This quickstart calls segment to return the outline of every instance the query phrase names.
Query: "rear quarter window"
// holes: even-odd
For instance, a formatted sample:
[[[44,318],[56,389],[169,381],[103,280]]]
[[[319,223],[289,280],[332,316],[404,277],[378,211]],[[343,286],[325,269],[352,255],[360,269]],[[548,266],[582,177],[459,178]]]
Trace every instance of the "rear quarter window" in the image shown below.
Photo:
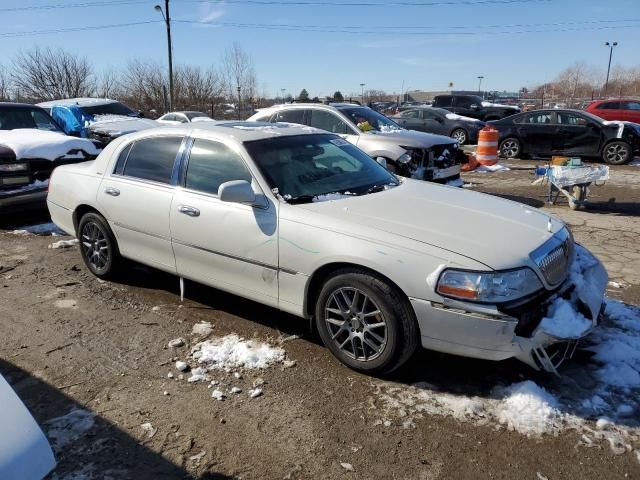
[[[597,106],[596,105],[596,109],[601,110],[613,110],[620,109],[621,105],[620,102],[604,102]]]

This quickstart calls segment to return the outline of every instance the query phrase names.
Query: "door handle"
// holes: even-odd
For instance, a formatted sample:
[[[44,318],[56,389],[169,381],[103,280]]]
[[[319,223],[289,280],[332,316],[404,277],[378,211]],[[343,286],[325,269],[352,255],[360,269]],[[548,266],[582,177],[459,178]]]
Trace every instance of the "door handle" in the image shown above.
[[[200,210],[194,207],[189,206],[185,205],[181,205],[178,209],[179,212],[192,217],[198,217],[200,214]]]
[[[120,195],[120,191],[117,189],[112,187],[108,187],[105,189],[105,193],[112,196],[118,196]]]

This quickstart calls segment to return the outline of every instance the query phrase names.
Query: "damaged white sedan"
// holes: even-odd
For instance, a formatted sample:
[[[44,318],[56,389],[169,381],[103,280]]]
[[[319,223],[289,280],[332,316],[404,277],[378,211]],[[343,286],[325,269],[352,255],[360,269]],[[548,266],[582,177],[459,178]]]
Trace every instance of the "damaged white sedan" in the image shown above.
[[[126,257],[314,321],[322,339],[335,356],[350,367],[365,372],[388,372],[403,364],[419,347],[481,359],[500,360],[515,357],[538,369],[553,371],[574,349],[577,341],[598,325],[608,275],[599,261],[574,241],[567,226],[557,218],[527,206],[488,195],[394,176],[356,147],[337,136],[310,127],[252,122],[230,122],[169,127],[141,132],[113,141],[94,162],[57,168],[51,182],[48,204],[54,223],[80,239],[81,253],[88,268],[100,278],[113,274]]]

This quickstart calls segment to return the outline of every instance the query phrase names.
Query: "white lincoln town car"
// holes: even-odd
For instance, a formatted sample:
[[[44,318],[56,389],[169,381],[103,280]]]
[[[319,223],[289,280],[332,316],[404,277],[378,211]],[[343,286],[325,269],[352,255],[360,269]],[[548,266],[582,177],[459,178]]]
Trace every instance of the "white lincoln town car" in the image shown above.
[[[394,176],[356,147],[337,136],[314,128],[275,123],[228,122],[147,129],[115,140],[92,162],[58,167],[52,176],[47,202],[53,221],[68,233],[78,236],[82,258],[94,275],[105,278],[115,274],[124,257],[314,321],[323,342],[342,363],[362,372],[388,373],[404,363],[418,347],[475,358],[499,360],[515,357],[538,369],[551,371],[575,349],[576,342],[599,324],[607,275],[600,262],[574,240],[566,225],[557,218],[527,206],[480,193]],[[588,327],[572,333],[569,328],[546,328],[551,306],[559,301],[569,302]]]

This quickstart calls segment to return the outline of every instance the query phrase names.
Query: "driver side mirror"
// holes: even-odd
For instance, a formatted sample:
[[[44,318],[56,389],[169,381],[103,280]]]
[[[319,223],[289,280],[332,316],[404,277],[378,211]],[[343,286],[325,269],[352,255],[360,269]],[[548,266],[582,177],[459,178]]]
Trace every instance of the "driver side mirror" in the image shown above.
[[[387,169],[387,162],[385,158],[383,157],[377,157],[376,159],[377,163],[378,163],[386,169]]]
[[[256,200],[256,196],[250,183],[245,180],[235,180],[222,183],[219,187],[218,194],[219,199],[224,202],[253,204]]]

